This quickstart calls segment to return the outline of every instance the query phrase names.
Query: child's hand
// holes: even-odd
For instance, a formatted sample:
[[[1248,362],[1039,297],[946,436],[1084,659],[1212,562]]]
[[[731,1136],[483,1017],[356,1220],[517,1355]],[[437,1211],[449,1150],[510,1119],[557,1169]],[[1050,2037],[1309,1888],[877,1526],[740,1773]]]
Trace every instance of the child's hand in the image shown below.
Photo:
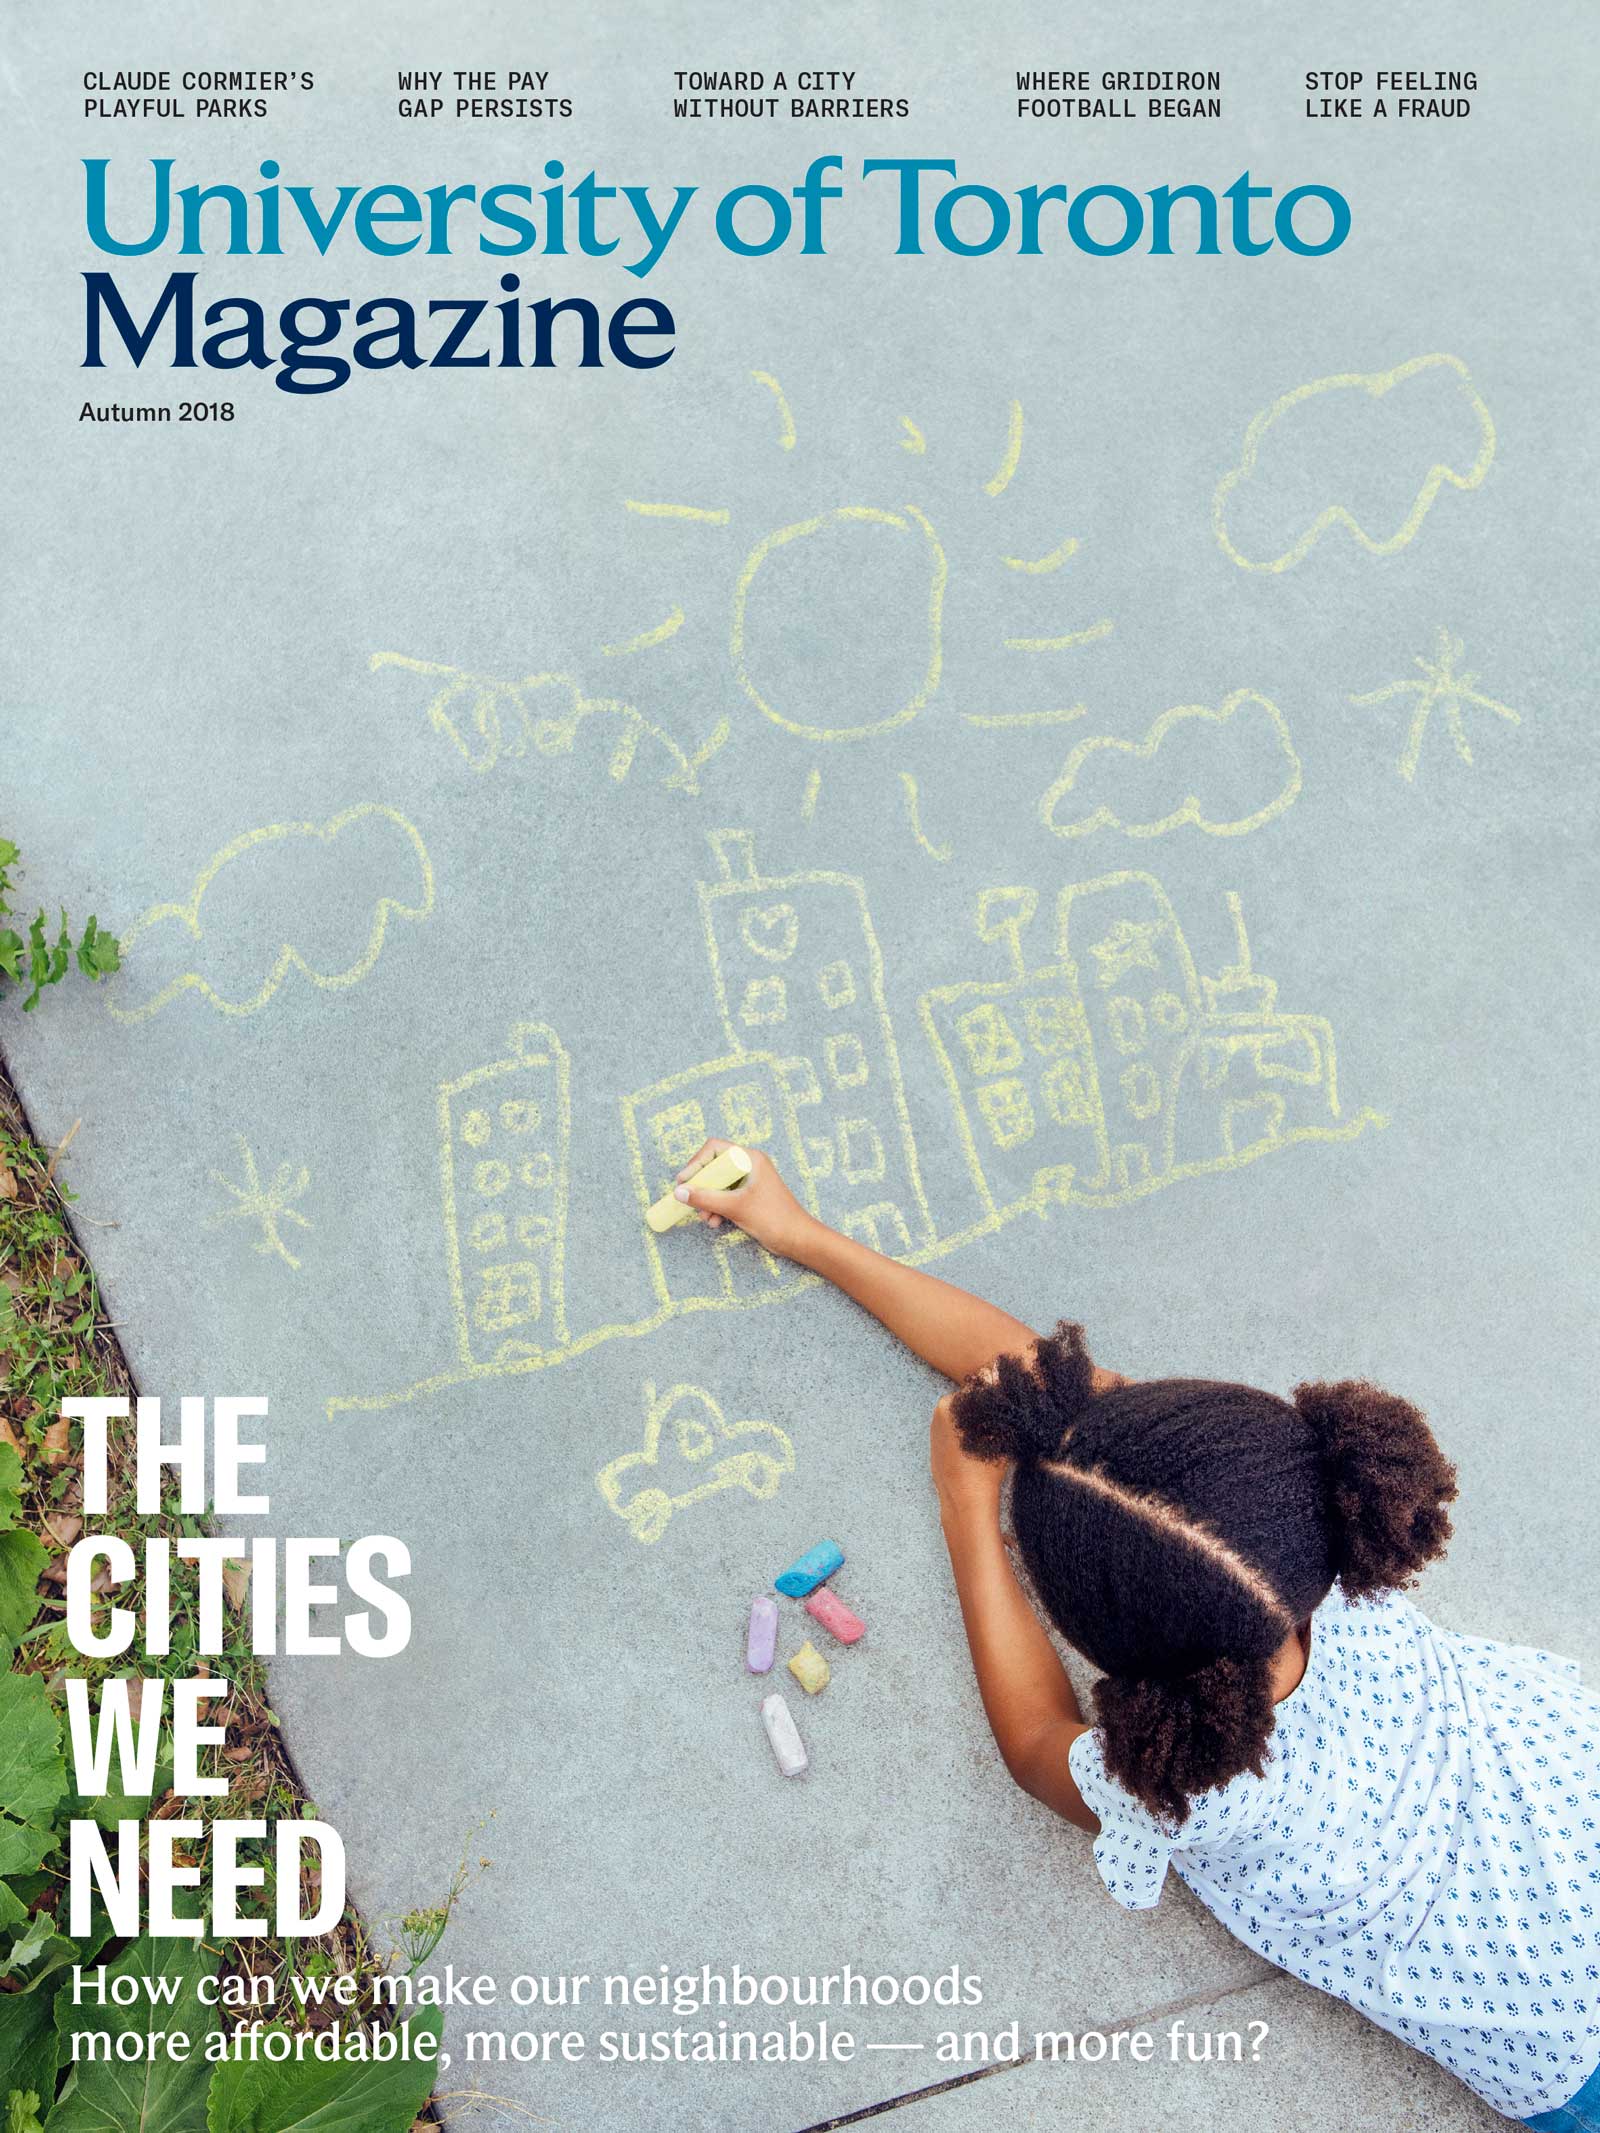
[[[997,1520],[1006,1464],[1003,1460],[979,1460],[965,1450],[954,1422],[951,1394],[941,1398],[934,1409],[930,1430],[930,1462],[932,1475],[944,1516],[977,1514],[991,1521]]]
[[[753,1169],[740,1187],[720,1192],[694,1188],[691,1174],[732,1143],[718,1138],[708,1139],[692,1159],[677,1174],[676,1197],[690,1206],[714,1230],[726,1219],[776,1256],[791,1259],[800,1257],[803,1241],[818,1225],[793,1195],[768,1157],[758,1150],[749,1150]]]

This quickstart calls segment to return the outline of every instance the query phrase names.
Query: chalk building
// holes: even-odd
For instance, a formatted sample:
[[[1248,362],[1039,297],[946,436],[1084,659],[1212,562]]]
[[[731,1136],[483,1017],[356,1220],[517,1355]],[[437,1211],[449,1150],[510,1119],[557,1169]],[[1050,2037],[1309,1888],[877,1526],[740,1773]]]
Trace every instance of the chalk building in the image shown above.
[[[711,1134],[768,1149],[813,1211],[832,1226],[898,1256],[934,1242],[883,987],[882,959],[862,885],[853,875],[817,871],[764,878],[749,833],[719,830],[709,838],[718,874],[698,891],[707,951],[728,1053],[633,1094],[624,1107],[641,1190],[647,1201],[670,1188],[673,1172]],[[734,1300],[788,1289],[796,1276],[743,1238],[720,1238],[720,1265],[711,1283],[682,1253],[667,1255],[650,1245],[660,1299],[683,1301],[685,1281],[698,1293]]]
[[[924,1027],[941,1065],[984,1212],[995,1221],[1069,1202],[1110,1205],[1191,1174],[1228,1167],[1291,1142],[1340,1130],[1335,1053],[1331,1027],[1319,1017],[1280,1013],[1274,983],[1255,974],[1236,898],[1232,899],[1239,958],[1217,978],[1201,978],[1166,892],[1152,875],[1127,870],[1064,888],[1058,898],[1056,957],[1030,969],[1023,942],[1039,901],[1031,889],[992,891],[979,900],[978,931],[1001,948],[1008,966],[1005,976],[935,988],[920,1003]]]

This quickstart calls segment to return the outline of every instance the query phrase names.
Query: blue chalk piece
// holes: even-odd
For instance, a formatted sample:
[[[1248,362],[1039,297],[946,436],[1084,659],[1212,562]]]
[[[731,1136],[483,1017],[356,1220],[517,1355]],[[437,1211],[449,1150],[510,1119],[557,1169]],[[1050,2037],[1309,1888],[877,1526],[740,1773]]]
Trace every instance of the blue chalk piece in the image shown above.
[[[822,1541],[795,1560],[775,1581],[776,1589],[787,1596],[804,1598],[840,1568],[845,1559],[842,1549],[834,1541]]]

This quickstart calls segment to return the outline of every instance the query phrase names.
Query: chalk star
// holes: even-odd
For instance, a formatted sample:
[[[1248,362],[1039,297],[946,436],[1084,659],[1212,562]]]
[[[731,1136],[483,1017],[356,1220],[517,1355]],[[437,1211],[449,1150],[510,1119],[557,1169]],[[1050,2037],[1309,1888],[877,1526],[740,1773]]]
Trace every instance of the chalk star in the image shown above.
[[[1098,964],[1098,982],[1103,987],[1109,987],[1131,969],[1145,967],[1160,972],[1156,943],[1162,929],[1160,921],[1138,921],[1122,918],[1099,942],[1091,944],[1090,952]]]
[[[252,1248],[263,1254],[276,1253],[293,1270],[302,1262],[288,1250],[279,1231],[279,1221],[291,1222],[308,1232],[314,1225],[291,1204],[310,1187],[310,1171],[302,1166],[295,1175],[289,1162],[280,1163],[269,1186],[263,1187],[254,1153],[243,1135],[236,1136],[244,1169],[244,1184],[236,1184],[214,1169],[210,1175],[232,1196],[237,1204],[210,1218],[207,1227],[234,1220],[259,1220],[262,1233]]]
[[[1442,710],[1458,755],[1465,764],[1472,765],[1473,757],[1462,717],[1464,705],[1486,709],[1513,724],[1520,724],[1522,714],[1475,689],[1476,673],[1456,671],[1465,647],[1442,626],[1437,633],[1436,657],[1432,662],[1416,656],[1413,662],[1426,679],[1420,681],[1400,680],[1348,700],[1362,706],[1381,703],[1409,693],[1417,696],[1417,705],[1405,748],[1398,766],[1401,776],[1409,782],[1415,775],[1429,719],[1436,708]]]

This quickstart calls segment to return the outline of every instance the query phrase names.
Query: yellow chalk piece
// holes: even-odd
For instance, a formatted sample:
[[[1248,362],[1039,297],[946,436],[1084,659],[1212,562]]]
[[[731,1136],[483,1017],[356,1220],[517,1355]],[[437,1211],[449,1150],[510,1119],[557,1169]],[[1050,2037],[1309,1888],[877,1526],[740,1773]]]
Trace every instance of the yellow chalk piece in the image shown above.
[[[726,1191],[738,1186],[752,1171],[752,1159],[744,1149],[734,1146],[717,1153],[688,1180],[697,1190]],[[695,1210],[669,1193],[649,1208],[645,1219],[652,1232],[663,1233],[694,1218]]]
[[[815,1695],[823,1690],[831,1677],[831,1669],[828,1662],[809,1640],[788,1662],[788,1669],[808,1694]]]

